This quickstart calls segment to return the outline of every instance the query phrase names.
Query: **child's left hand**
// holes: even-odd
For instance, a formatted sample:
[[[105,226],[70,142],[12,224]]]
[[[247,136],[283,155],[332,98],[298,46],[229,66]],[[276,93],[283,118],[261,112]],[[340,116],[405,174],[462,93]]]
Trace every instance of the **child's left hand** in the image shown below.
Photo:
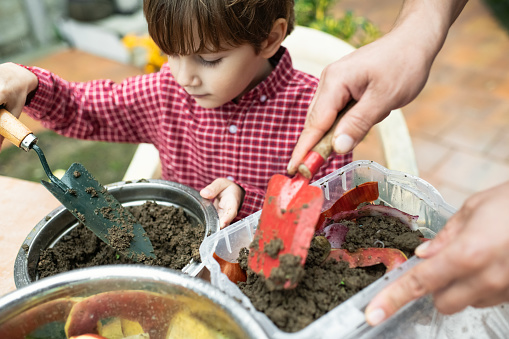
[[[225,178],[218,178],[206,187],[201,190],[200,194],[203,198],[212,200],[214,199],[213,203],[218,213],[221,229],[229,225],[236,216],[242,204],[244,198],[245,192],[243,188],[231,181]]]

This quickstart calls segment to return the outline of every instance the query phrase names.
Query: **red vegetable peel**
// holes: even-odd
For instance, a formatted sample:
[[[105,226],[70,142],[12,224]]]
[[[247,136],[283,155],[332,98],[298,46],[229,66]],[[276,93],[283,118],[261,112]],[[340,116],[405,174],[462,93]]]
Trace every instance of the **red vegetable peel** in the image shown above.
[[[367,182],[357,186],[354,188],[346,192],[327,210],[321,213],[315,228],[320,231],[323,228],[327,218],[331,218],[339,212],[355,210],[361,203],[374,201],[379,198],[378,182]]]
[[[344,249],[332,249],[328,257],[339,261],[349,262],[350,269],[351,268],[373,266],[381,263],[385,265],[388,272],[396,268],[408,259],[406,255],[400,250],[392,248],[367,248],[363,249],[359,249],[354,252],[350,252]]]
[[[221,272],[225,274],[233,283],[244,282],[247,280],[247,276],[244,270],[241,269],[239,263],[232,263],[225,260],[221,258],[214,252],[212,257],[220,264]]]

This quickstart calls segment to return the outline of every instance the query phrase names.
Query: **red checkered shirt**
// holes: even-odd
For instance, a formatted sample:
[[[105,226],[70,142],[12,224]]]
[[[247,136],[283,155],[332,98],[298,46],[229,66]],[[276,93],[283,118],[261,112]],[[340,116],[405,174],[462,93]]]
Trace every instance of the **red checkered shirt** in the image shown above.
[[[47,127],[65,136],[83,139],[133,143],[152,143],[159,151],[162,168],[162,178],[184,184],[200,190],[218,178],[228,178],[244,188],[246,195],[236,220],[248,216],[261,208],[269,179],[274,173],[285,174],[292,151],[303,128],[307,111],[318,82],[315,77],[293,69],[289,53],[283,49],[279,53],[281,57],[275,68],[267,78],[243,96],[237,103],[229,102],[220,107],[212,109],[202,108],[177,84],[166,63],[159,72],[129,78],[118,84],[108,80],[96,80],[84,83],[68,82],[45,70],[35,67],[29,67],[39,78],[38,90],[24,111]],[[317,179],[351,162],[353,156],[349,154],[331,157],[312,180]]]

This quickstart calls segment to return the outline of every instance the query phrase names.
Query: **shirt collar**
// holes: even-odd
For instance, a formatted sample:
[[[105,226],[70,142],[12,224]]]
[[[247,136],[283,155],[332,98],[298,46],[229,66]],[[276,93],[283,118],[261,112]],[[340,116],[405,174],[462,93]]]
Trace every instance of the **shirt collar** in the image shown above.
[[[275,67],[269,75],[269,76],[248,92],[243,95],[239,103],[240,104],[246,101],[256,100],[262,96],[266,96],[264,101],[276,96],[274,95],[280,91],[280,88],[286,86],[288,82],[292,79],[294,71],[290,55],[288,51],[285,47],[281,46],[279,50],[271,59],[272,62],[277,63]]]

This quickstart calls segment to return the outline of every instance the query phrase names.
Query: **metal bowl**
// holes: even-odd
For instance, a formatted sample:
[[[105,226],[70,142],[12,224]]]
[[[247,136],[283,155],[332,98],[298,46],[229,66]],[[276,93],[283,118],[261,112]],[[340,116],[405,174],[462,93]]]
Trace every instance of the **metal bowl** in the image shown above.
[[[140,323],[144,332],[148,332],[151,338],[166,338],[168,331],[174,336],[186,338],[203,338],[206,333],[208,338],[267,338],[266,334],[248,312],[236,301],[203,280],[191,277],[180,272],[160,267],[137,265],[109,265],[74,270],[40,280],[6,295],[0,298],[0,338],[24,338],[38,328],[37,338],[61,338],[55,332],[61,333],[65,320],[71,319],[80,324],[79,330],[74,330],[73,335],[80,335],[95,331],[98,321],[102,321],[106,318],[119,317]],[[76,307],[73,311],[81,309],[82,313],[78,312],[70,313],[70,307]],[[40,333],[42,326],[46,326],[46,336]],[[69,314],[78,314],[71,318]],[[48,325],[54,326],[48,331]],[[87,322],[89,330],[85,329]]]
[[[192,223],[205,225],[205,237],[219,230],[219,219],[216,211],[211,202],[201,197],[197,191],[187,186],[177,183],[163,180],[149,179],[136,182],[118,182],[106,186],[109,192],[124,206],[132,206],[141,205],[148,201],[154,201],[161,205],[169,205],[183,208],[190,218]],[[74,228],[79,224],[77,220],[64,206],[60,206],[51,212],[35,226],[25,239],[16,258],[14,268],[14,278],[16,287],[19,288],[38,280],[37,265],[39,261],[40,251],[52,247]],[[196,276],[204,269],[204,264],[192,261],[181,270],[191,276]]]

